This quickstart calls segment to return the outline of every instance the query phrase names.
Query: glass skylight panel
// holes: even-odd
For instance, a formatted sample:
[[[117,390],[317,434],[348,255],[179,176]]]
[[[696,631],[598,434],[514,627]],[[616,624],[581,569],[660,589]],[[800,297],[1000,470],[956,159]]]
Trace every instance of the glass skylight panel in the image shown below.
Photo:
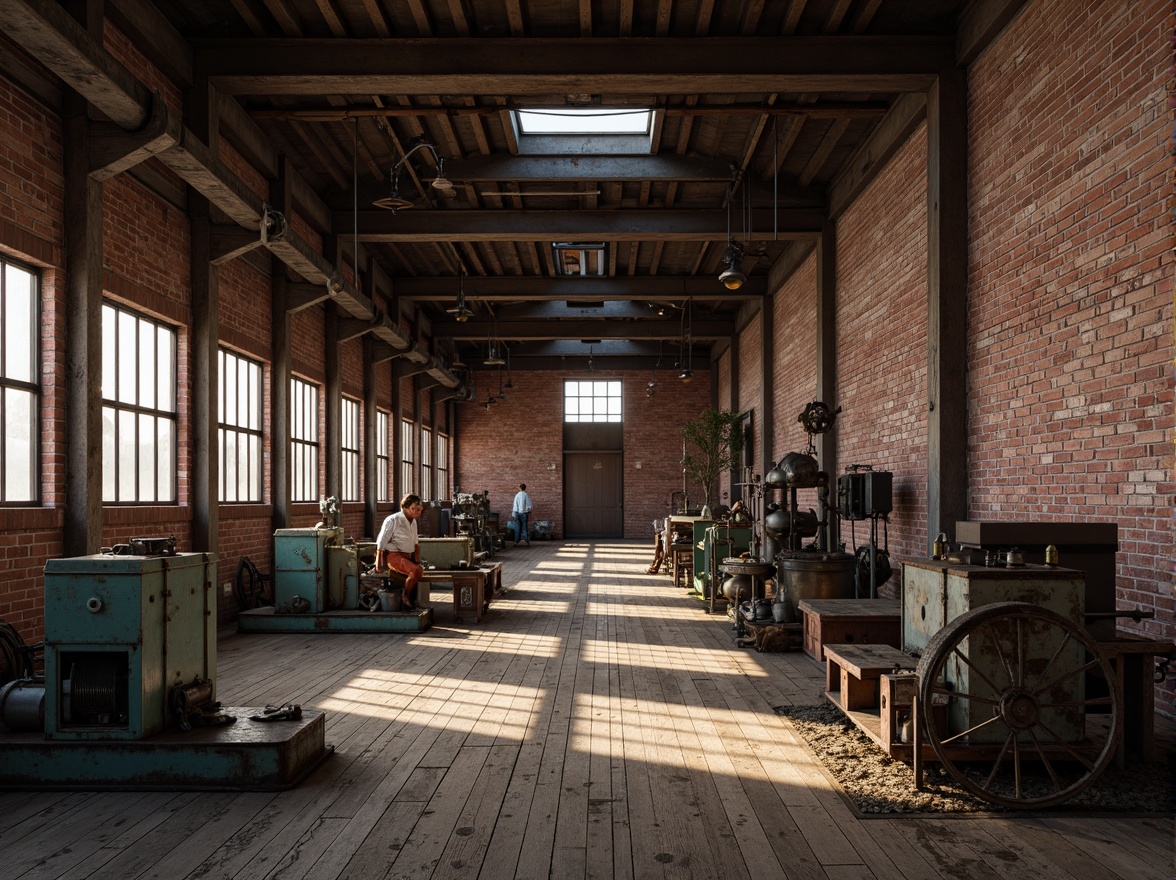
[[[516,111],[521,133],[526,135],[547,134],[613,134],[644,135],[649,133],[652,112],[646,109],[571,108],[546,108],[542,109],[520,109]]]

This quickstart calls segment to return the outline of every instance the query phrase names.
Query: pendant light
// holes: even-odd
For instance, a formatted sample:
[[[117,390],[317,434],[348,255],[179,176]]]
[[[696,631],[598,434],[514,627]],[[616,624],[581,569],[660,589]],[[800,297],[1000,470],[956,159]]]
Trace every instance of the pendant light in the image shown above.
[[[688,299],[683,311],[684,316],[687,308],[691,309],[691,313],[689,319],[683,338],[684,342],[684,366],[678,376],[679,380],[684,383],[688,383],[693,380],[692,365],[692,305]]]
[[[511,378],[510,355],[510,350],[504,345],[506,352],[507,379],[504,387],[509,390],[514,388]]]
[[[433,145],[421,138],[393,166],[390,173],[391,187],[390,195],[375,201],[374,206],[390,210],[394,213],[399,210],[413,207],[412,201],[400,195],[399,188],[399,176],[403,166],[413,154],[423,149],[430,153],[437,168],[436,177],[430,182],[430,186],[441,194],[452,199],[456,194],[453,183],[445,177],[444,160],[437,152]]]
[[[464,292],[464,265],[459,259],[458,263],[459,273],[459,283],[455,305],[447,309],[447,313],[453,315],[455,320],[461,323],[465,323],[474,313],[467,308]]]
[[[734,241],[731,230],[731,202],[733,198],[733,183],[727,190],[727,230],[728,234],[726,252],[723,260],[724,268],[718,276],[719,280],[726,288],[734,290],[740,288],[746,280],[746,274],[741,271],[739,264],[743,255],[743,247]]]
[[[661,362],[663,346],[663,342],[659,341],[659,354],[658,359],[652,372],[651,379],[647,385],[645,392],[647,397],[653,397],[655,393],[657,385],[657,379],[656,374]]]
[[[489,366],[501,366],[506,362],[499,356],[496,344],[497,340],[496,333],[496,316],[493,321],[494,335],[492,340],[488,327],[487,348],[487,356],[484,360],[484,365]]]

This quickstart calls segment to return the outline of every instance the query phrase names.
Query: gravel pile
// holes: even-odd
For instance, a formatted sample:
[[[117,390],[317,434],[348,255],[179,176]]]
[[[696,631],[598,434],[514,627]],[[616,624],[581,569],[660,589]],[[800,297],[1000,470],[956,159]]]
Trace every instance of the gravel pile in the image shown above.
[[[916,791],[911,767],[888,756],[829,702],[813,705],[775,707],[773,711],[787,719],[861,814],[1005,812],[1009,809],[975,798],[958,787],[954,779],[936,763],[924,764],[924,791]],[[1172,769],[1167,761],[1132,765],[1119,772],[1111,765],[1095,783],[1052,811],[1152,813],[1174,813]]]

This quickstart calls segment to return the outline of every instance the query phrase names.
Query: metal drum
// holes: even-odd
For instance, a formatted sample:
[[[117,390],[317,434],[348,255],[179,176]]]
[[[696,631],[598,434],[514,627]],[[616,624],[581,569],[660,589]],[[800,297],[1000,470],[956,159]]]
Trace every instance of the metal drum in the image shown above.
[[[776,557],[777,589],[782,592],[791,608],[795,619],[799,619],[798,603],[802,600],[855,598],[854,571],[856,558],[849,553],[800,551],[779,553]]]

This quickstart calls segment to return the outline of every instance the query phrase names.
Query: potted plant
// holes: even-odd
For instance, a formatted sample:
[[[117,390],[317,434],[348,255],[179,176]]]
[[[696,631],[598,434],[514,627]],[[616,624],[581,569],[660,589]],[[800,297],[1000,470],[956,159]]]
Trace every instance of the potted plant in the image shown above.
[[[682,431],[685,441],[694,448],[685,450],[682,464],[686,474],[698,482],[702,490],[704,502],[702,516],[710,517],[710,496],[722,471],[731,469],[736,463],[743,448],[740,414],[725,410],[705,409],[693,420],[684,425]]]

